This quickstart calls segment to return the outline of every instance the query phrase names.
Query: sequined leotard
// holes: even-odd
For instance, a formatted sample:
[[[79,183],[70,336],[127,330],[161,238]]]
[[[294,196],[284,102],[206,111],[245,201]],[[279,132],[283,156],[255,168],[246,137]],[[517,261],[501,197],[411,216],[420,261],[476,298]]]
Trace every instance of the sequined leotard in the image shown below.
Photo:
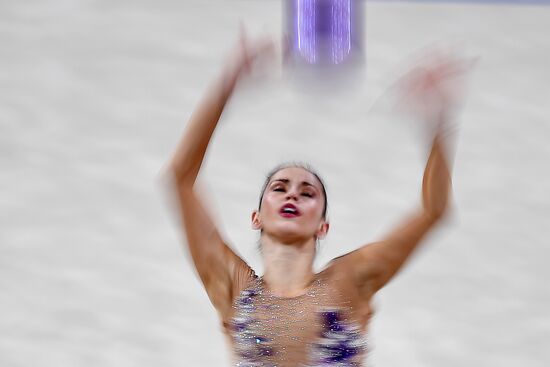
[[[232,315],[223,322],[224,332],[228,337],[233,353],[235,367],[359,367],[364,365],[367,347],[366,334],[366,326],[371,313],[367,300],[363,300],[349,276],[345,262],[345,256],[332,261],[325,269],[317,274],[305,293],[297,297],[285,298],[272,294],[263,278],[257,276],[243,261],[238,267],[234,288],[236,296],[232,306]]]

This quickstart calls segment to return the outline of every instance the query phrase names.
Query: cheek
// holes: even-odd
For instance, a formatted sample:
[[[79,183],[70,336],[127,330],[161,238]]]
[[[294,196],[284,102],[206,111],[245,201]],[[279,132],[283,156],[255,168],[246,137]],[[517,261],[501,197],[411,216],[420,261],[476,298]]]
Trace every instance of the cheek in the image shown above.
[[[308,216],[316,218],[316,219],[322,217],[323,207],[324,203],[316,200],[309,205],[307,206],[307,210]]]
[[[268,195],[266,194],[263,199],[262,201],[261,212],[263,215],[268,215],[272,214],[274,210],[276,210],[277,205],[276,204],[275,199],[272,195]]]

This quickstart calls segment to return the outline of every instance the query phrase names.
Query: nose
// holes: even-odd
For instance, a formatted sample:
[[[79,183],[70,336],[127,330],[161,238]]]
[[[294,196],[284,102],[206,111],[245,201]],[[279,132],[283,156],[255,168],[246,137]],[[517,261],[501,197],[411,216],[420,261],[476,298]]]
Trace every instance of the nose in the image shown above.
[[[286,198],[287,200],[291,200],[291,199],[296,201],[298,198],[298,194],[296,190],[297,189],[290,189],[287,191]]]

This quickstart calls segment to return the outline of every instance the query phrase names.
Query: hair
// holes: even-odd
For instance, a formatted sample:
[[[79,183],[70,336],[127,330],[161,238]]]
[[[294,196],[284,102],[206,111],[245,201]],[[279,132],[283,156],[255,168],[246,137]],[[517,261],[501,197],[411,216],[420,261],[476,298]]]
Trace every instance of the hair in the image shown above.
[[[322,218],[326,219],[327,215],[328,205],[328,200],[325,186],[324,182],[316,171],[308,164],[300,162],[286,162],[278,165],[269,172],[262,187],[261,193],[259,199],[258,210],[260,210],[264,194],[267,186],[275,174],[283,169],[288,168],[300,168],[305,170],[314,175],[321,185],[324,201],[324,205],[322,214]]]

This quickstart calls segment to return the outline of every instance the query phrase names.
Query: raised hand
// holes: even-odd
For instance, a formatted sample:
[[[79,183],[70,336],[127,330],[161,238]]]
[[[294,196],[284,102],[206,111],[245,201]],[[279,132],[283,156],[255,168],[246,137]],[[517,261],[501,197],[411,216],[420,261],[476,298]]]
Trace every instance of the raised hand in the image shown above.
[[[239,39],[231,54],[227,63],[225,71],[227,80],[226,87],[232,89],[240,79],[250,75],[255,65],[266,59],[274,58],[275,54],[275,42],[273,38],[265,37],[252,40],[249,39],[243,26],[241,28]]]
[[[399,107],[425,123],[436,134],[448,128],[447,124],[450,116],[458,107],[462,100],[463,78],[476,60],[464,59],[448,54],[438,53],[427,56],[400,79],[398,83],[399,91]]]

